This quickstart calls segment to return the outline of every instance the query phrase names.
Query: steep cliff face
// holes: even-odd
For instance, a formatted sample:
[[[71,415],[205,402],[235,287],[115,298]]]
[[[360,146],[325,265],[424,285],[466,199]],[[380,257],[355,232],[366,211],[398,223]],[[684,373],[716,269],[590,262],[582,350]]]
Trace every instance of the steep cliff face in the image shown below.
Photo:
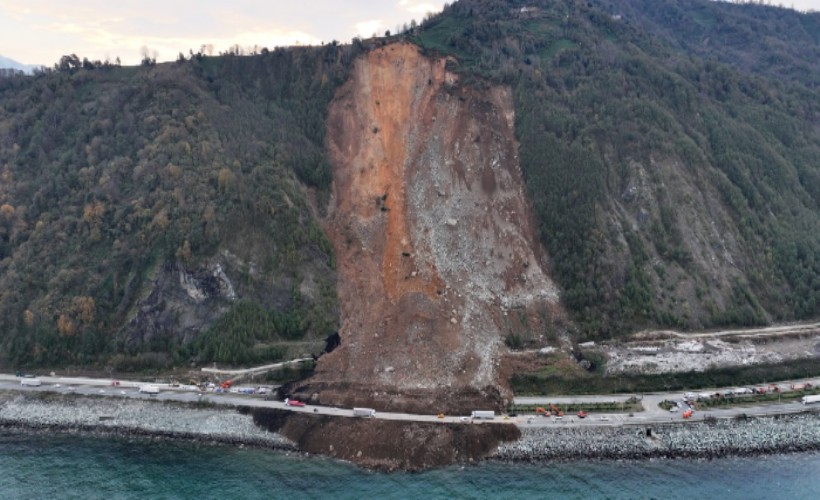
[[[424,57],[414,45],[399,43],[374,50],[357,61],[350,80],[339,90],[328,115],[328,146],[333,166],[334,191],[324,224],[337,252],[342,346],[320,360],[314,378],[298,390],[326,404],[368,404],[378,408],[431,409],[463,409],[480,404],[499,404],[510,395],[498,373],[505,337],[522,329],[535,330],[544,319],[559,313],[557,290],[544,271],[544,256],[537,247],[517,159],[511,91],[497,87],[477,88],[461,84],[445,68],[445,60]]]

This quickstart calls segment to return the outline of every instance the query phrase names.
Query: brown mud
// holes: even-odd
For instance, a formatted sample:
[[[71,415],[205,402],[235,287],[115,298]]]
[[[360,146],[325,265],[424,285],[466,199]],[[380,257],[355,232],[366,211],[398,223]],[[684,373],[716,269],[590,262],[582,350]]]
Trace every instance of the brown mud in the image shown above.
[[[419,470],[456,463],[470,463],[490,457],[501,443],[518,440],[521,436],[520,430],[512,424],[458,424],[411,422],[323,416],[256,408],[243,408],[242,411],[251,413],[256,424],[272,432],[276,432],[298,444],[300,450],[313,454],[318,454],[349,461],[370,469],[386,471],[407,470]]]

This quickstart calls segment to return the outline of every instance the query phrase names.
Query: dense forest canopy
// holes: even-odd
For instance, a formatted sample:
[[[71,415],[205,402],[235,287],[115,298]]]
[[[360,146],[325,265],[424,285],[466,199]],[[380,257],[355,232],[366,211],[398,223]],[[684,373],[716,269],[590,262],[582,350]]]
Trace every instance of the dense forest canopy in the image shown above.
[[[182,356],[233,363],[285,352],[264,345],[279,339],[323,338],[335,331],[337,319],[331,247],[311,214],[306,194],[311,189],[319,201],[327,198],[331,175],[323,149],[325,108],[359,48],[334,44],[318,49],[280,49],[251,57],[197,57],[171,64],[122,67],[112,65],[70,66],[35,76],[0,79],[0,164],[2,168],[0,261],[3,361],[34,364],[91,363],[117,354],[162,364]],[[222,316],[219,335],[190,332],[172,331],[180,322],[154,326],[154,335],[135,339],[124,332],[137,313],[135,307],[163,273],[196,272],[218,255],[228,255],[235,265],[227,271],[242,301],[232,306],[226,301],[207,304]],[[297,289],[307,280],[313,289],[308,298]],[[181,311],[166,311],[169,321]]]
[[[564,298],[587,336],[607,336],[648,325],[702,328],[731,324],[753,325],[818,316],[820,305],[820,168],[818,68],[819,14],[807,15],[776,7],[682,0],[638,1],[521,1],[463,0],[447,7],[442,15],[426,20],[414,40],[430,50],[455,57],[452,68],[468,77],[474,75],[514,87],[522,166],[556,277],[564,288]]]

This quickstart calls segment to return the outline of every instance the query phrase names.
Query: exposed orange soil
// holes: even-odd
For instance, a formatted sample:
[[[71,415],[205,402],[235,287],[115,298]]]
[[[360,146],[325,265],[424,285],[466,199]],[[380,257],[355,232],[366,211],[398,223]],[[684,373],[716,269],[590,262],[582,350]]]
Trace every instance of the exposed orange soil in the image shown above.
[[[368,404],[380,409],[462,408],[468,405],[500,405],[509,395],[499,371],[505,336],[517,328],[539,329],[542,318],[560,309],[556,290],[543,271],[542,251],[534,242],[534,232],[517,160],[511,91],[501,88],[476,89],[459,84],[456,77],[445,70],[445,60],[424,57],[413,44],[399,43],[373,50],[356,62],[350,79],[337,93],[328,114],[328,148],[333,165],[334,187],[325,226],[337,254],[342,346],[320,359],[315,376],[299,389],[301,396],[336,405]]]

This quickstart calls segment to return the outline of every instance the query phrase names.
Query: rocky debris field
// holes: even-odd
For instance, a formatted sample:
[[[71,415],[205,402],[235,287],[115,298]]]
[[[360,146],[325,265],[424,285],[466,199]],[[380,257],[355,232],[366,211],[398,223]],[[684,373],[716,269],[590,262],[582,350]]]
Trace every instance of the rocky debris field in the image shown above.
[[[637,426],[586,428],[536,428],[522,429],[522,437],[519,441],[501,444],[494,458],[514,461],[557,460],[586,458],[619,459],[662,457],[717,457],[727,455],[757,454],[790,451],[820,450],[820,412],[815,411],[796,415],[744,419],[722,420],[712,422]]]
[[[311,381],[294,389],[294,395],[315,403],[345,406],[363,404],[380,410],[429,412],[429,399],[435,399],[439,411],[454,412],[467,405],[461,394],[487,393],[483,406],[501,409],[512,395],[500,369],[506,335],[542,330],[544,319],[562,313],[557,288],[546,272],[544,251],[538,244],[515,145],[514,99],[510,88],[478,86],[459,83],[457,75],[446,70],[447,59],[430,57],[410,43],[395,43],[373,50],[355,63],[349,81],[339,89],[328,111],[328,145],[333,171],[333,192],[324,223],[337,257],[341,323],[339,348],[320,359]],[[400,391],[404,397],[386,400],[377,394]]]
[[[718,337],[678,338],[621,343],[600,346],[607,356],[607,372],[612,374],[619,373],[639,373],[650,374],[692,371],[703,371],[713,367],[738,366],[765,363],[777,363],[791,360],[815,357],[820,355],[820,334],[798,337],[770,338],[763,341],[753,338],[722,338]]]
[[[39,395],[14,393],[10,395],[0,395],[0,427],[19,427],[35,429],[82,430],[132,435],[147,435],[242,444],[253,444],[272,448],[295,449],[295,444],[280,435],[262,429],[255,425],[251,416],[241,414],[234,409],[216,408],[130,399],[99,398],[79,396],[61,397],[43,397]]]

